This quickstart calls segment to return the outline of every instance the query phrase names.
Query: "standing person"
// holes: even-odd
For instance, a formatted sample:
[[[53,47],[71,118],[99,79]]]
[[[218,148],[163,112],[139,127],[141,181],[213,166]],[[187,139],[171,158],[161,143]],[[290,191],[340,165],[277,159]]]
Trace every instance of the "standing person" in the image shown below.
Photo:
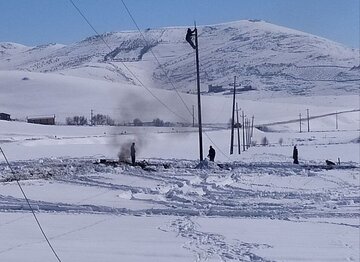
[[[130,150],[132,165],[135,165],[135,154],[136,152],[135,147],[135,143],[133,142],[131,146]]]
[[[215,155],[216,153],[213,147],[211,145],[210,147],[208,156],[210,160],[210,161],[214,162]]]
[[[293,161],[294,159],[293,163],[295,164],[299,164],[298,159],[298,150],[295,144],[293,151]]]

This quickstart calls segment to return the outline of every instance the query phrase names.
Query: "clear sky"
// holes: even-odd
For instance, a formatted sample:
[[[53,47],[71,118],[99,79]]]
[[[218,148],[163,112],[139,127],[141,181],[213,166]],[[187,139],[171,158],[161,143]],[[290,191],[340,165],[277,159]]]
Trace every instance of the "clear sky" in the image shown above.
[[[213,24],[245,19],[261,19],[268,22],[321,36],[351,47],[359,48],[360,44],[359,36],[360,32],[359,26],[360,0],[124,0],[141,29],[150,28],[156,28],[168,26],[191,26],[196,21],[198,25]],[[95,34],[68,0],[0,0],[0,42],[14,42],[32,46],[49,43],[60,43],[67,44],[79,41],[86,37]],[[93,25],[99,33],[112,31],[135,30],[135,26],[126,12],[121,0],[73,0]]]

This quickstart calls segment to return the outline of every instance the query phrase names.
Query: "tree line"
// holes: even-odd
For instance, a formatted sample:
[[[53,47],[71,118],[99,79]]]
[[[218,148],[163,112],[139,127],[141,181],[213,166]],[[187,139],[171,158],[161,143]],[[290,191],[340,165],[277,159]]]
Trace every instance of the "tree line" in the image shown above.
[[[78,115],[70,117],[66,117],[65,121],[67,126],[68,125],[108,125],[112,126],[115,125],[115,122],[110,116],[101,114],[96,114],[90,119],[90,123],[88,120],[85,116],[78,116]]]
[[[115,124],[115,120],[113,119],[108,115],[100,114],[95,114],[89,121],[85,116],[81,115],[78,115],[70,117],[66,117],[65,121],[67,126],[68,125],[74,125],[78,126],[91,125],[105,125],[114,126]],[[140,126],[149,126],[164,127],[168,127],[175,126],[175,123],[167,122],[164,121],[159,118],[152,119],[154,120],[150,122],[144,122],[138,118],[135,118],[132,122],[127,125]]]

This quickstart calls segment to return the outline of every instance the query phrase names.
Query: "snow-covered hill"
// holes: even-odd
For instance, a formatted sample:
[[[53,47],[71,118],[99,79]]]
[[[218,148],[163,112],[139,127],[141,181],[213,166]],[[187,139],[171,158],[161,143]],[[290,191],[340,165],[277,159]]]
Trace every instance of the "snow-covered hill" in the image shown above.
[[[90,117],[90,110],[93,110],[94,114],[103,114],[110,115],[118,123],[131,122],[136,118],[146,121],[151,121],[156,118],[172,122],[192,122],[192,116],[191,111],[192,105],[196,105],[197,97],[191,94],[184,94],[178,95],[173,91],[152,88],[148,89],[124,83],[120,84],[102,80],[88,79],[82,77],[66,76],[53,73],[39,73],[19,71],[0,71],[0,112],[11,114],[11,118],[23,120],[27,117],[42,115],[51,115],[56,114],[56,123],[64,123],[66,117],[71,117],[75,115],[82,115]],[[255,115],[255,124],[269,123],[297,119],[300,112],[305,116],[306,109],[310,109],[310,115],[314,116],[359,109],[358,95],[344,95],[342,96],[322,96],[274,98],[264,99],[256,101],[238,98],[239,105],[249,117]],[[203,123],[228,123],[231,115],[232,98],[227,96],[202,96],[202,111]],[[359,126],[359,116],[358,112],[339,115],[340,128],[355,129]],[[312,120],[312,130],[330,130],[334,128],[335,115]],[[281,126],[293,130],[298,130],[298,123],[277,125],[276,129]]]
[[[199,27],[199,42],[202,90],[207,91],[208,84],[228,86],[236,75],[242,86],[251,85],[256,91],[246,92],[242,95],[255,98],[271,96],[327,94],[332,95],[356,93],[360,84],[359,51],[317,36],[256,20],[249,20]],[[31,47],[10,43],[0,43],[0,70],[23,70],[35,72],[48,72],[130,84],[140,85],[139,80],[148,87],[174,89],[169,80],[180,90],[191,93],[195,91],[195,58],[194,51],[185,40],[186,27],[173,27],[158,29],[147,29],[140,33],[136,31],[112,33],[89,37],[80,42],[68,45],[51,44]],[[123,65],[131,69],[131,74]]]

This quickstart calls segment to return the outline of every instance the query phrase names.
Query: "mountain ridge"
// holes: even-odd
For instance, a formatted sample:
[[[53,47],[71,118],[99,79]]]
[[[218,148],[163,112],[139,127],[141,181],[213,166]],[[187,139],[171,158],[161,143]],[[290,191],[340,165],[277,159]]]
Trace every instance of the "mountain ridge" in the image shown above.
[[[311,95],[326,92],[330,94],[344,94],[356,92],[360,83],[359,62],[358,49],[350,48],[336,42],[304,32],[272,24],[259,20],[241,20],[213,25],[199,26],[200,68],[202,91],[206,92],[209,84],[226,86],[232,83],[234,75],[238,76],[239,84],[252,87],[251,91],[241,94],[250,97],[294,95]],[[50,72],[115,82],[141,85],[136,78],[148,86],[172,90],[174,85],[181,91],[191,93],[195,92],[195,75],[194,52],[185,40],[186,27],[165,27],[167,28],[147,29],[140,31],[111,32],[88,37],[71,45],[47,44],[34,47],[27,47],[20,44],[0,43],[0,70],[21,70],[46,73]]]

